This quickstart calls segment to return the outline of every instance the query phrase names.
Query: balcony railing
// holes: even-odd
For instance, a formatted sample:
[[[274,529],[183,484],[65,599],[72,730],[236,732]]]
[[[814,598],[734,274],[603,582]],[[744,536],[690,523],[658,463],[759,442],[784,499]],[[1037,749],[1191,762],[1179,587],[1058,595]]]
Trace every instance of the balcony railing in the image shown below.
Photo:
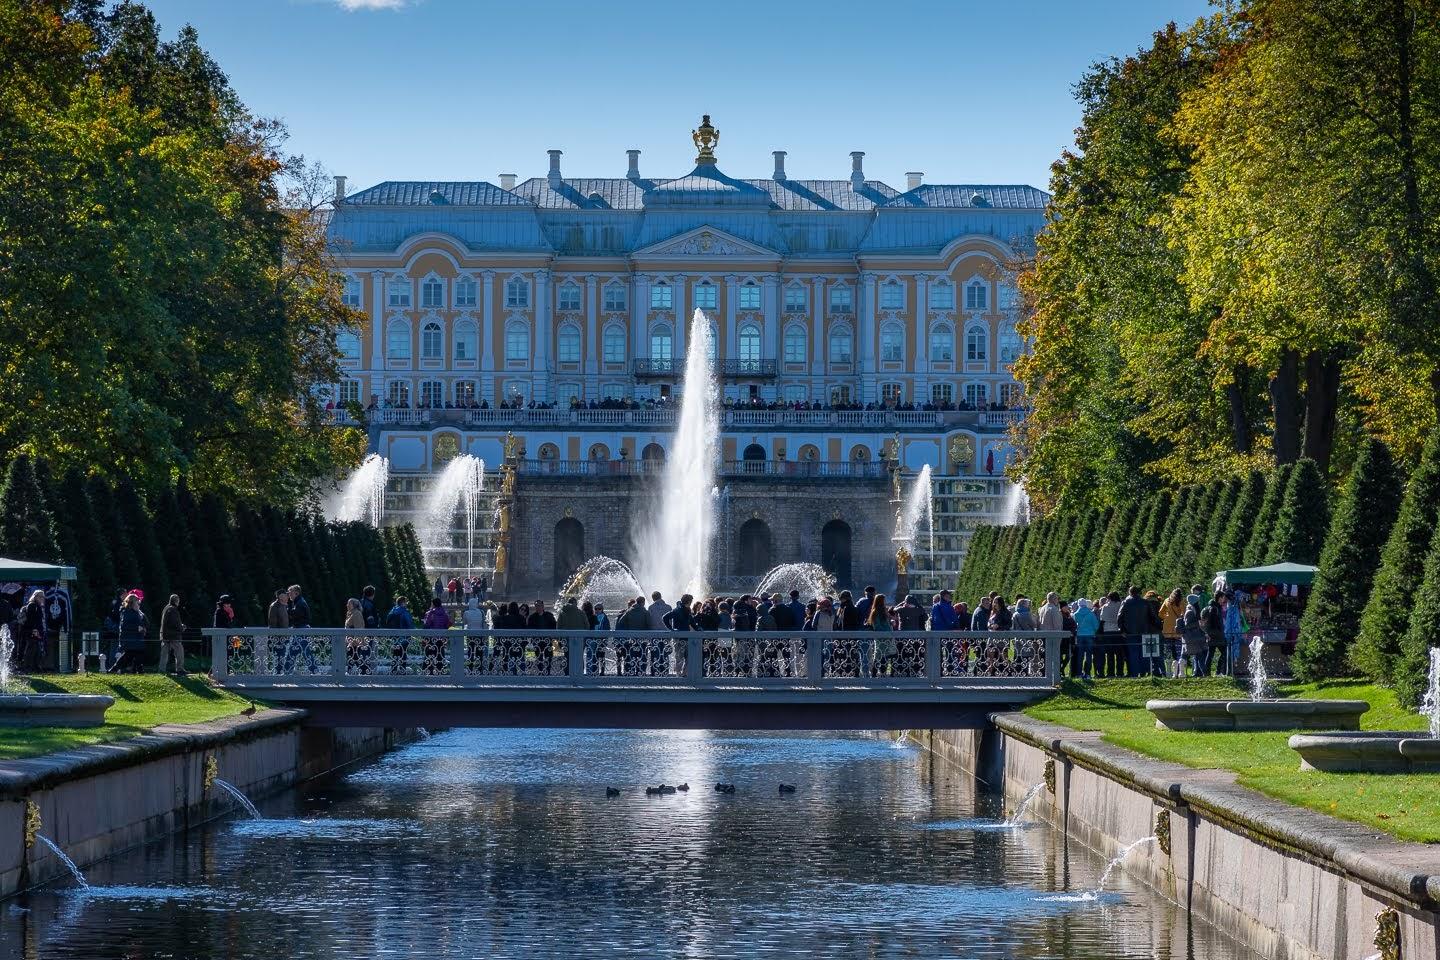
[[[719,474],[724,477],[821,478],[881,479],[887,476],[887,464],[878,461],[805,461],[736,460],[720,462]],[[657,475],[663,472],[666,461],[621,459],[607,460],[554,460],[528,459],[519,462],[519,474],[530,477],[616,477]]]
[[[721,428],[772,429],[940,430],[960,427],[995,430],[1005,429],[1026,416],[1025,410],[982,411],[966,410],[934,411],[749,409],[744,407],[720,410]],[[476,428],[558,427],[616,428],[625,427],[674,427],[678,420],[678,406],[646,408],[605,408],[385,409],[368,412],[369,421],[385,425],[428,427],[439,425],[459,425]],[[355,423],[340,413],[331,418],[337,424]]]
[[[673,359],[661,359],[637,358],[632,361],[632,372],[637,377],[676,377],[683,372],[684,362]]]
[[[775,360],[750,359],[728,359],[719,362],[719,371],[722,376],[728,378],[774,378],[777,374],[777,364]]]

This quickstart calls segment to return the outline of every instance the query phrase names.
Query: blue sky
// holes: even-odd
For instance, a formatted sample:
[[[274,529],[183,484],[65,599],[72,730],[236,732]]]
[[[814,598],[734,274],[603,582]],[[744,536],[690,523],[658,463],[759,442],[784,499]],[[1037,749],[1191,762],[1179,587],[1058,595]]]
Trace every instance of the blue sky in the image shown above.
[[[352,191],[386,179],[495,179],[500,171],[527,177],[545,174],[548,148],[562,149],[566,176],[624,176],[627,148],[640,148],[644,176],[679,176],[694,166],[689,133],[706,111],[720,130],[719,167],[733,177],[769,176],[772,150],[788,150],[788,174],[795,178],[846,178],[851,150],[864,150],[866,175],[903,188],[905,171],[923,171],[928,182],[1048,184],[1048,164],[1072,141],[1078,113],[1070,87],[1091,61],[1134,51],[1170,19],[1185,25],[1209,10],[1207,0],[1041,0],[863,3],[848,0],[591,3],[557,0],[149,0],[167,37],[189,21],[252,110],[288,123],[292,149],[349,178]]]

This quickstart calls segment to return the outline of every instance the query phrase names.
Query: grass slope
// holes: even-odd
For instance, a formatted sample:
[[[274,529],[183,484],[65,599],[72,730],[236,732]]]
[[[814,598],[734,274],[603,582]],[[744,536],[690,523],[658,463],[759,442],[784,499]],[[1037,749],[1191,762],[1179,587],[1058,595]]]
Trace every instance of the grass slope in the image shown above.
[[[85,744],[119,740],[138,735],[164,723],[197,723],[236,714],[248,706],[250,701],[209,684],[206,679],[196,676],[181,678],[153,674],[117,675],[87,673],[37,676],[15,681],[15,692],[61,692],[110,695],[116,701],[106,714],[106,723],[99,727],[81,728],[36,727],[30,728],[0,727],[0,760],[40,755]]]
[[[1275,798],[1380,829],[1406,841],[1440,842],[1440,777],[1428,774],[1381,774],[1301,772],[1298,755],[1288,747],[1289,732],[1216,733],[1158,730],[1143,704],[1150,699],[1201,699],[1244,698],[1245,692],[1233,682],[1219,677],[1187,680],[1103,680],[1083,685],[1068,680],[1057,695],[1025,711],[1029,716],[1082,730],[1103,732],[1105,741],[1157,758],[1199,768],[1218,768],[1236,771],[1239,783]],[[1362,718],[1362,728],[1378,730],[1425,729],[1425,719],[1400,707],[1391,691],[1361,682],[1335,681],[1309,684],[1285,684],[1278,689],[1281,696],[1323,699],[1358,699],[1368,701],[1372,707]]]

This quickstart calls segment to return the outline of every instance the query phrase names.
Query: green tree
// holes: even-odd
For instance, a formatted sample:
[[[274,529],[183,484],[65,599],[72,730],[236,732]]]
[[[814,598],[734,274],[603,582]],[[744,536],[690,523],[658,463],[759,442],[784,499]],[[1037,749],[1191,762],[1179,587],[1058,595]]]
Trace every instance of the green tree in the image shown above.
[[[1293,562],[1313,565],[1318,561],[1329,524],[1328,489],[1314,460],[1306,458],[1296,462],[1290,475],[1277,517],[1267,562]]]
[[[0,489],[0,553],[7,557],[45,563],[55,562],[61,554],[53,517],[36,474],[34,462],[28,456],[18,456],[10,462]]]
[[[78,627],[82,629],[97,629],[105,615],[116,587],[114,569],[104,535],[92,505],[85,476],[78,467],[65,472],[57,489],[55,512],[61,531],[62,550],[66,555],[66,560],[77,565],[77,595],[72,602]]]
[[[1345,675],[1350,668],[1347,657],[1360,627],[1362,598],[1369,598],[1384,545],[1396,518],[1403,493],[1402,477],[1386,445],[1372,438],[1365,445],[1343,489],[1325,540],[1312,590],[1300,626],[1298,642],[1291,663],[1297,677],[1311,682]]]
[[[1427,441],[1421,462],[1409,480],[1397,519],[1392,527],[1361,618],[1359,635],[1351,649],[1351,662],[1362,674],[1388,685],[1395,683],[1395,668],[1399,655],[1399,642],[1409,628],[1409,612],[1423,581],[1424,564],[1440,511],[1440,431]]]
[[[115,488],[114,494],[117,528],[121,541],[117,550],[124,550],[134,557],[139,576],[139,582],[125,585],[127,589],[141,588],[145,595],[145,604],[151,608],[150,613],[156,617],[165,603],[170,579],[156,534],[156,526],[134,484],[122,478]]]
[[[1292,469],[1291,465],[1287,464],[1278,467],[1267,475],[1263,500],[1252,521],[1250,536],[1244,554],[1245,566],[1255,566],[1270,562],[1276,523]]]
[[[106,479],[95,474],[87,480],[87,490],[113,567],[115,592],[126,591],[142,585],[142,575],[136,554],[126,540],[123,519],[120,515],[114,490]],[[108,611],[113,601],[113,596],[103,601],[102,610]]]
[[[1233,477],[1225,481],[1224,490],[1218,498],[1203,537],[1203,545],[1191,569],[1190,582],[1208,581],[1223,563],[1221,551],[1226,530],[1235,512],[1245,484],[1244,478]]]
[[[1428,676],[1431,648],[1440,647],[1440,530],[1429,546],[1423,570],[1423,583],[1415,595],[1406,630],[1399,643],[1399,654],[1393,667],[1391,679],[1398,699],[1403,705],[1419,707],[1428,687]]]
[[[1249,540],[1252,536],[1255,519],[1261,510],[1266,488],[1266,475],[1259,471],[1251,471],[1243,479],[1212,561],[1210,565],[1220,569],[1240,568],[1245,565]]]

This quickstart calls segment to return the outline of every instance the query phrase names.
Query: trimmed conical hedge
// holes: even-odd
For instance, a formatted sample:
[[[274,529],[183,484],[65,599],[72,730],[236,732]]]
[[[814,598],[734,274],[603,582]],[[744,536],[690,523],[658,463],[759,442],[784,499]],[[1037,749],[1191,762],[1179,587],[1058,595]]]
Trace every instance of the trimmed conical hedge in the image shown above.
[[[1313,565],[1318,562],[1329,524],[1328,489],[1315,461],[1307,458],[1297,461],[1292,469],[1275,523],[1266,563],[1293,562]]]

